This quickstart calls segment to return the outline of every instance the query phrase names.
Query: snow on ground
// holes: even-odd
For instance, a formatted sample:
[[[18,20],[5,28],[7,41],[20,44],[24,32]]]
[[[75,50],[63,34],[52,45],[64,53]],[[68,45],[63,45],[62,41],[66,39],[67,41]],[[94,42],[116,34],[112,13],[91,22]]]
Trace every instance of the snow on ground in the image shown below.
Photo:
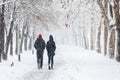
[[[25,52],[21,55],[22,59],[21,62],[18,62],[16,56],[9,58],[9,61],[4,61],[1,63],[0,64],[0,80],[119,80],[120,78],[119,73],[120,75],[120,63],[117,62],[106,57],[105,57],[102,55],[93,51],[90,51],[77,47],[59,45],[58,47],[57,45],[57,49],[55,57],[55,62],[54,69],[52,70],[48,70],[47,63],[47,58],[46,51],[45,49],[44,60],[43,68],[42,70],[38,70],[36,64],[36,55],[31,52],[32,51]],[[14,66],[12,67],[10,67],[10,65],[12,62],[13,60],[14,62]]]

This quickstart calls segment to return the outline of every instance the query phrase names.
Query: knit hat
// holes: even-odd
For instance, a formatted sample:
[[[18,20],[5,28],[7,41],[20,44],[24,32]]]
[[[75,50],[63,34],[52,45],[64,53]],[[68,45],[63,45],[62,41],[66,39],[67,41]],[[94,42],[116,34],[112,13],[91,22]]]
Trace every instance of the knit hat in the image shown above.
[[[42,38],[42,34],[40,34],[39,33],[38,38]]]

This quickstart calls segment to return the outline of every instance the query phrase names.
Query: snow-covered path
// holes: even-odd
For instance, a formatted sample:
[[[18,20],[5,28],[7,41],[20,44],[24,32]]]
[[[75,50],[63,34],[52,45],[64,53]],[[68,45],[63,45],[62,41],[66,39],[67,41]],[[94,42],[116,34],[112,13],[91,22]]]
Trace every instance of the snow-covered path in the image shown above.
[[[62,46],[57,46],[57,49],[55,57],[55,62],[54,69],[52,70],[48,70],[47,65],[47,57],[46,52],[45,50],[44,61],[44,65],[42,70],[38,70],[36,67],[36,60],[35,55],[29,55],[29,58],[27,53],[27,55],[26,57],[24,56],[23,61],[20,63],[19,64],[21,67],[14,66],[14,72],[12,69],[10,72],[15,74],[13,75],[17,77],[15,77],[10,80],[119,80],[120,78],[119,73],[120,75],[120,63],[118,63],[115,61],[103,56],[103,55],[96,53],[95,52],[82,49],[78,48],[79,47]],[[27,56],[28,58],[25,62],[24,60]],[[3,80],[9,80],[10,77],[7,78]],[[8,74],[10,75],[9,76],[14,76],[12,75]],[[24,68],[22,67],[24,64]],[[0,65],[2,65],[1,63]],[[1,67],[0,69],[1,71]],[[24,69],[21,69],[22,68]]]

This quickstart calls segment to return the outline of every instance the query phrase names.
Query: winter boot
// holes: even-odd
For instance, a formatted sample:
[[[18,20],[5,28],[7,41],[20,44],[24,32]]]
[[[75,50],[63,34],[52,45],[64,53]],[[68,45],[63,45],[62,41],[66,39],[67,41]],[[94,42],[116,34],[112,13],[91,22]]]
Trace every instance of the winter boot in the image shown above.
[[[51,64],[51,69],[53,69],[53,64]]]
[[[51,68],[49,64],[48,67],[49,71]]]

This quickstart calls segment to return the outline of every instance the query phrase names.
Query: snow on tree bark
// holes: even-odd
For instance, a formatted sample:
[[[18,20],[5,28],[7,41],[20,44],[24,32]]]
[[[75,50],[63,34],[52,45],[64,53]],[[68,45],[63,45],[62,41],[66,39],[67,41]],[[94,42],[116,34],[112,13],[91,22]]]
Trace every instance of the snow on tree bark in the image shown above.
[[[11,35],[10,46],[10,55],[13,55],[13,32]]]
[[[116,60],[120,62],[120,16],[119,7],[119,3],[120,1],[118,0],[114,0],[114,11],[116,22],[116,27],[118,28],[116,28],[118,36],[117,37],[117,51],[118,53],[116,57]]]
[[[4,29],[5,25],[4,18],[4,12],[5,6],[3,4],[1,9],[2,9],[0,12],[0,63],[2,59],[2,55],[4,54]],[[3,0],[3,2],[4,2],[4,1]]]
[[[0,63],[2,59],[2,54],[4,54],[4,17],[3,13],[0,12]]]
[[[115,30],[113,29],[110,36],[110,40],[109,45],[110,43],[109,48],[110,46],[109,50],[110,48],[109,56],[110,54],[110,58],[114,58],[115,46]]]
[[[98,28],[97,41],[97,52],[100,53],[101,53],[101,43],[100,45],[101,41],[100,42],[101,38],[100,40],[101,32],[101,26],[102,22],[101,24],[102,21],[101,21]]]

